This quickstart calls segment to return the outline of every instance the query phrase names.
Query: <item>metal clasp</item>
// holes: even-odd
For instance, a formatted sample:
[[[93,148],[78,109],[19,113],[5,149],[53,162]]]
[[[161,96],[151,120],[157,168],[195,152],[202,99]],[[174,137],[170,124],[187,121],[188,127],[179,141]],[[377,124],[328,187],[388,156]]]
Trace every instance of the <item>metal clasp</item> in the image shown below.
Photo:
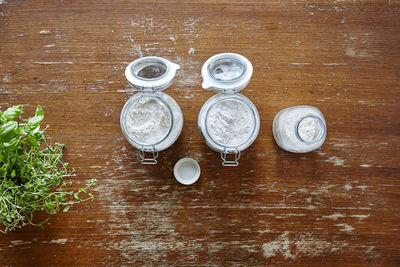
[[[240,159],[240,151],[235,148],[234,150],[229,151],[226,149],[221,153],[221,157],[223,161],[222,164],[224,166],[238,166],[239,164],[238,160]],[[234,154],[234,160],[227,160],[227,155],[230,154]]]
[[[158,156],[158,150],[156,150],[154,146],[150,146],[148,147],[142,146],[140,150],[139,151],[139,155],[142,164],[157,164],[157,160],[156,159]],[[152,157],[150,157],[146,158],[145,153],[146,152],[148,152],[152,154]]]
[[[143,87],[142,85],[141,89],[137,90],[140,92],[145,93],[155,93],[156,91],[154,87],[155,86],[151,86],[151,88],[149,89],[145,89],[144,85]]]

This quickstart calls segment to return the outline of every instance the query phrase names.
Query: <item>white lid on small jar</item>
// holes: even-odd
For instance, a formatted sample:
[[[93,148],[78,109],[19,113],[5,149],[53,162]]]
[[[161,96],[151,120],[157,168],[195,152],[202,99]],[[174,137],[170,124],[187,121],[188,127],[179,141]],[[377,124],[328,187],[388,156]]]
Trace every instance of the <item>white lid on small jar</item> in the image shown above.
[[[165,89],[171,85],[176,73],[176,70],[180,69],[180,66],[164,58],[152,56],[140,58],[132,62],[126,67],[125,71],[125,75],[128,82],[133,88],[139,91],[161,91]]]
[[[175,164],[174,169],[174,175],[177,181],[182,184],[186,185],[190,185],[194,183],[199,179],[200,175],[200,167],[197,161],[191,158],[182,158]]]
[[[241,90],[247,86],[253,73],[253,68],[251,62],[243,56],[235,53],[223,53],[212,56],[204,63],[201,71],[203,79],[202,87],[205,89],[211,89],[223,93],[235,93]]]

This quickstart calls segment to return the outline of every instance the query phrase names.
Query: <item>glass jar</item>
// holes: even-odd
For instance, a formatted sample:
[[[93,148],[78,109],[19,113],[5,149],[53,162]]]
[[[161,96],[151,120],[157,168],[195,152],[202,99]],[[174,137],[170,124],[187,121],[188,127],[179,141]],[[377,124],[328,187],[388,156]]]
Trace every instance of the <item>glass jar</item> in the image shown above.
[[[205,89],[210,89],[219,93],[208,99],[199,112],[198,121],[198,126],[201,134],[206,144],[215,151],[221,153],[222,163],[223,166],[239,166],[238,161],[242,151],[249,147],[255,140],[258,135],[260,127],[260,118],[256,107],[248,98],[238,93],[247,86],[252,75],[253,69],[252,65],[249,60],[239,54],[229,53],[216,54],[203,64],[202,71],[203,82],[201,86]]]
[[[166,149],[172,145],[177,139],[181,132],[183,124],[183,117],[181,109],[174,99],[161,91],[170,86],[176,73],[180,66],[160,57],[143,57],[132,62],[125,68],[125,75],[128,82],[138,92],[129,99],[125,104],[121,112],[120,123],[123,134],[130,144],[139,150],[139,155],[142,164],[157,164],[158,152]]]
[[[290,152],[299,153],[304,153],[312,151],[320,147],[324,143],[327,132],[326,122],[323,115],[320,110],[314,107],[305,105],[297,106],[284,109],[277,113],[273,122],[273,135],[275,140],[279,147]]]

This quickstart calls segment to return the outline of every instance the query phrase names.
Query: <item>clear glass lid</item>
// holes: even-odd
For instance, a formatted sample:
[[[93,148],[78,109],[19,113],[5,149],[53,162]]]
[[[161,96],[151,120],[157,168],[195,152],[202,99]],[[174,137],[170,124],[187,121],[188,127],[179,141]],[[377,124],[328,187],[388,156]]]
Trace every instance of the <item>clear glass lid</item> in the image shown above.
[[[246,58],[238,54],[232,53],[222,53],[213,56],[204,63],[202,67],[202,74],[203,80],[202,87],[205,89],[211,89],[223,93],[234,93],[239,91],[246,87],[249,82],[252,75],[253,69],[251,62]]]
[[[170,86],[176,73],[180,66],[164,58],[158,57],[151,56],[147,57],[140,58],[132,62],[126,67],[125,71],[125,75],[128,82],[132,87],[139,91],[160,91],[165,89]]]

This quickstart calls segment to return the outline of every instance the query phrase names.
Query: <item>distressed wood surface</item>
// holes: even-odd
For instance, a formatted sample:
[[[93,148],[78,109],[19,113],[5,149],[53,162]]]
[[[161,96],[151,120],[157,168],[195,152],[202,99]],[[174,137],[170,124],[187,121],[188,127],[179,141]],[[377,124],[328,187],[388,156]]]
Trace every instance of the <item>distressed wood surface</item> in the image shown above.
[[[400,105],[400,38],[399,1],[219,1],[200,4],[196,1],[177,3],[169,1],[26,1],[0,0],[0,104],[4,108],[17,104],[25,104],[25,115],[32,115],[36,105],[41,104],[45,111],[49,132],[55,141],[66,144],[65,158],[76,171],[75,186],[84,185],[92,178],[96,178],[95,201],[74,206],[69,212],[53,215],[43,231],[33,226],[0,236],[0,265],[104,265],[119,266],[144,265],[199,266],[203,265],[284,266],[288,265],[335,266],[400,266]],[[257,107],[261,117],[261,129],[257,141],[242,154],[239,168],[221,167],[220,157],[204,143],[197,129],[197,115],[203,103],[215,93],[201,89],[200,69],[206,59],[219,52],[237,52],[247,57],[254,65],[253,79],[243,92]],[[160,153],[158,166],[146,166],[139,163],[135,149],[124,139],[119,126],[120,111],[132,92],[124,77],[124,69],[132,60],[149,55],[161,56],[181,65],[173,85],[165,91],[177,101],[184,113],[184,128],[178,141],[169,149]],[[307,154],[292,154],[279,149],[273,139],[271,129],[273,117],[280,109],[299,104],[314,105],[322,111],[327,121],[329,135],[321,149]],[[191,186],[182,186],[174,180],[172,172],[175,161],[187,155],[198,160],[202,169],[200,181]]]

